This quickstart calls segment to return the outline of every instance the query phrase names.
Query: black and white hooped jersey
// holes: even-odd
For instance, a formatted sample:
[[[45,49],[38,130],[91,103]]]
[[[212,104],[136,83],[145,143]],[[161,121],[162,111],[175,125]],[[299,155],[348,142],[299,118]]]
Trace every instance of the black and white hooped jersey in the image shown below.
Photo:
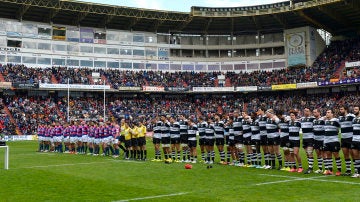
[[[300,119],[302,132],[303,138],[304,139],[312,139],[314,138],[313,125],[313,120],[316,118],[312,117],[303,117]]]
[[[180,129],[180,134],[182,135],[183,134],[187,134],[188,130],[188,125],[187,120],[179,120],[178,123],[179,121]]]
[[[352,138],[353,134],[353,126],[352,126],[355,115],[350,113],[344,116],[340,116],[338,117],[340,125],[341,134],[341,138]]]
[[[358,116],[357,118],[356,116],[353,120],[353,125],[352,123],[353,129],[353,136],[352,141],[355,142],[360,142],[360,117]]]
[[[324,138],[324,144],[327,143],[335,142],[339,142],[338,134],[339,132],[340,124],[338,119],[337,118],[333,118],[329,120],[325,120],[324,131],[325,129]]]
[[[273,117],[275,118],[268,118],[266,122],[266,127],[267,137],[270,138],[274,138],[279,137],[278,126],[278,124],[280,121],[278,117]]]
[[[324,137],[325,131],[324,127],[325,123],[324,119],[321,117],[317,119],[315,118],[313,121],[313,126],[314,136],[314,140],[320,141],[324,141]]]
[[[196,134],[198,130],[198,128],[196,124],[194,123],[188,126],[188,140],[192,140],[190,141],[196,140]]]
[[[206,134],[205,131],[208,126],[207,122],[203,121],[204,122],[198,123],[198,127],[199,137],[200,139],[205,138]]]
[[[289,140],[298,141],[300,140],[300,135],[301,123],[298,121],[290,121],[289,124]]]
[[[162,137],[170,137],[170,122],[163,122],[161,126]]]
[[[246,138],[251,137],[252,133],[251,132],[251,124],[252,120],[250,119],[243,119],[242,123],[243,129],[243,137]]]
[[[256,120],[254,120],[252,121],[250,126],[251,128],[251,134],[252,132],[251,139],[254,140],[260,140],[260,131],[259,122],[257,118]]]
[[[180,126],[178,122],[173,122],[175,123],[171,123],[170,126],[170,137],[173,138],[180,138]]]
[[[223,121],[218,121],[220,122],[216,122],[214,125],[215,135],[216,138],[224,138],[224,125]]]
[[[244,118],[240,117],[235,117],[233,121],[233,123],[234,135],[237,136],[242,135],[243,128],[242,125],[242,119]]]
[[[259,124],[260,131],[260,135],[263,136],[267,135],[266,132],[266,126],[267,118],[264,114],[264,116],[259,116],[258,122]]]
[[[161,127],[163,123],[162,121],[158,121],[154,124],[153,129],[153,138],[161,138],[161,136],[162,132]]]
[[[279,120],[281,121],[278,124],[278,126],[280,130],[280,137],[284,137],[289,136],[289,117],[285,117]]]
[[[214,125],[215,124],[211,123],[210,124],[209,123],[205,129],[205,135],[206,139],[213,139],[215,138],[215,134]]]
[[[234,140],[235,139],[234,136],[234,129],[232,124],[230,124],[229,126],[228,124],[229,130],[229,140]]]

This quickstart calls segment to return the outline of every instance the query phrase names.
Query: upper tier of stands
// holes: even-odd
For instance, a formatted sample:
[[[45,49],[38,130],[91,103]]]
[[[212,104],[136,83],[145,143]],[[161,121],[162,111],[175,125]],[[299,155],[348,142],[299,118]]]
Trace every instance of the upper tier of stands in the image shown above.
[[[348,40],[332,42],[316,60],[311,67],[290,67],[285,69],[269,71],[239,72],[228,72],[224,73],[218,72],[168,72],[145,70],[138,71],[114,69],[102,69],[92,70],[88,68],[69,68],[65,67],[33,68],[27,67],[23,65],[16,65],[10,64],[0,65],[0,72],[5,81],[11,82],[34,83],[54,83],[87,84],[102,83],[104,78],[106,78],[106,83],[110,85],[115,89],[122,86],[145,86],[182,87],[216,87],[220,84],[217,79],[219,74],[225,74],[226,86],[268,86],[274,84],[279,84],[322,81],[328,81],[331,79],[337,79],[343,76],[348,76],[352,77],[357,74],[357,70],[346,74],[340,74],[344,69],[345,61],[356,61],[360,60],[360,40],[357,38]],[[100,72],[101,77],[98,81],[94,81],[91,75],[94,70]]]

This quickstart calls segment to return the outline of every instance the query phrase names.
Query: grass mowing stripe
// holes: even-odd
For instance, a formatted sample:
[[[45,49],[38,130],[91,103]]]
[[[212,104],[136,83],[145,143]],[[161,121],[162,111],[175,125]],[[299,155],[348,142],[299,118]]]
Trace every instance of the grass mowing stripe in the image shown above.
[[[143,197],[128,199],[116,201],[117,202],[125,202],[129,201],[144,200],[151,199],[160,198],[174,196],[184,195],[190,192],[179,192],[181,193],[177,193],[164,195],[151,196]]]
[[[101,164],[106,163],[102,161],[97,161],[95,162],[90,162],[80,163],[64,164],[49,165],[39,166],[22,167],[18,168],[11,168],[12,170],[15,169],[24,169],[41,168],[58,167],[66,166],[70,166],[85,165],[97,164]],[[105,162],[113,163],[119,163],[117,162],[126,163],[141,163],[143,162],[129,161],[116,160],[109,159]]]

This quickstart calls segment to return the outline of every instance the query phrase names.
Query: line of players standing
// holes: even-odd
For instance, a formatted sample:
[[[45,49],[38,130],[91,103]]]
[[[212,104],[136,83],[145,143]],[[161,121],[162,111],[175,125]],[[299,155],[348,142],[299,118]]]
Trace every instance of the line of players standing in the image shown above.
[[[122,118],[120,126],[115,122],[95,122],[75,121],[69,124],[61,125],[58,121],[51,125],[39,125],[38,130],[39,151],[44,152],[52,151],[62,153],[86,154],[91,155],[98,156],[102,150],[102,156],[107,156],[111,155],[116,158],[119,157],[120,149],[122,149],[125,155],[125,159],[138,160],[146,160],[147,156],[146,143],[145,134],[146,136],[146,128],[142,121],[132,122],[131,127]],[[124,143],[125,147],[122,144]]]
[[[186,118],[184,114],[177,117],[162,115],[153,120],[153,141],[155,148],[155,161],[161,161],[161,156],[160,144],[162,147],[165,160],[178,162],[182,161],[196,163],[197,159],[197,153],[196,149],[197,143],[196,133],[198,132],[201,155],[201,161],[210,164],[214,163],[215,157],[214,147],[216,144],[221,164],[225,164],[268,169],[276,169],[307,174],[314,172],[326,175],[352,175],[351,166],[353,161],[355,172],[352,177],[360,177],[360,118],[358,106],[353,107],[354,114],[348,113],[348,107],[344,106],[339,109],[341,115],[335,119],[333,109],[328,109],[325,116],[321,116],[321,109],[304,108],[302,118],[298,117],[298,111],[292,110],[286,114],[262,107],[256,112],[249,115],[244,112],[235,111],[231,114],[221,116],[216,114],[207,118],[200,116],[195,122],[194,117]],[[307,157],[308,169],[304,170],[302,166],[302,160],[299,153],[301,140]],[[343,151],[346,171],[341,173],[342,161],[339,155],[339,150]],[[314,171],[315,157],[316,157],[318,169]],[[334,157],[337,169],[333,169],[333,157]],[[285,163],[283,157],[280,148],[283,150]]]

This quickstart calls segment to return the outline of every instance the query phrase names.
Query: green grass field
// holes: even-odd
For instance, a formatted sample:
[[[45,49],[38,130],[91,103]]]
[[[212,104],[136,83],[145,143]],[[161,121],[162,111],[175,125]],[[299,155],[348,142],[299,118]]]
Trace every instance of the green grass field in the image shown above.
[[[274,170],[267,170],[251,168],[244,168],[220,165],[214,165],[212,169],[207,169],[205,164],[194,164],[192,170],[186,170],[183,163],[166,164],[159,162],[151,162],[129,161],[107,157],[68,154],[40,153],[36,152],[38,142],[32,141],[26,142],[8,142],[10,149],[10,170],[0,169],[0,201],[134,201],[138,200],[151,201],[278,201],[359,201],[360,179],[353,179],[349,177],[324,176],[317,174],[307,175]],[[0,148],[0,165],[3,169],[4,155],[4,150]],[[148,144],[149,158],[153,156],[152,144]]]

